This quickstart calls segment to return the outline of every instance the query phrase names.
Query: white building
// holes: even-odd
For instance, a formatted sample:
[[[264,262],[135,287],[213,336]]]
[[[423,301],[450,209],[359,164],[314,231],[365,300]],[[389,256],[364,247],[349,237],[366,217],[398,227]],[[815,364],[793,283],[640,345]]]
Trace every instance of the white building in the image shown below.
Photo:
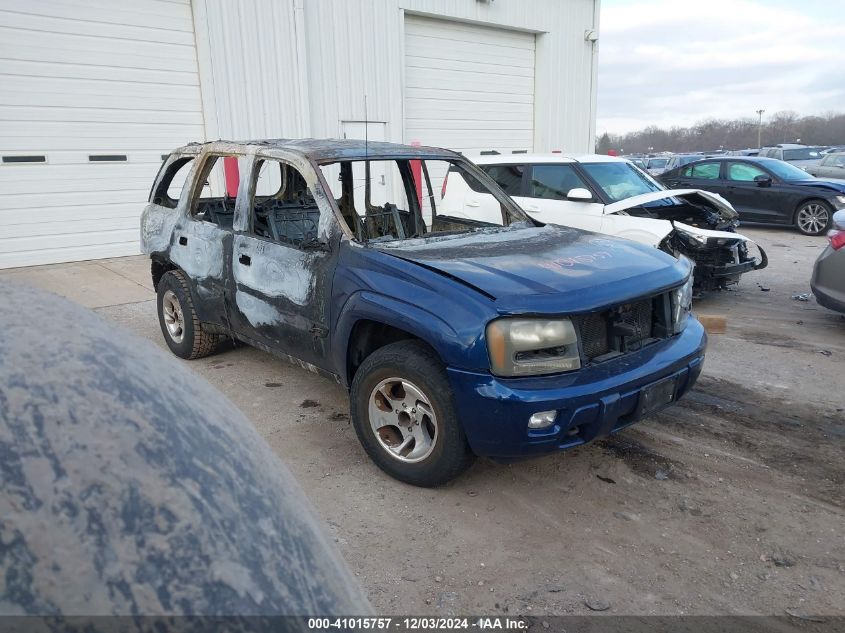
[[[138,218],[164,153],[191,140],[309,136],[362,138],[366,128],[369,139],[443,146],[467,153],[486,149],[590,151],[594,138],[598,12],[599,0],[0,0],[0,268],[108,257],[138,253]]]

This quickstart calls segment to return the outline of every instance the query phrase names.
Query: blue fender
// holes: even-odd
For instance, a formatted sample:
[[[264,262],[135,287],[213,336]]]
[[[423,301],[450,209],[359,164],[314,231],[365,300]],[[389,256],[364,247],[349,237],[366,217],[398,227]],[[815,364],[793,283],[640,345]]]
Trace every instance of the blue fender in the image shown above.
[[[342,384],[348,388],[348,378],[345,371],[350,337],[355,324],[362,320],[372,320],[407,332],[429,344],[447,366],[466,367],[468,363],[473,366],[484,366],[487,361],[486,347],[476,331],[470,336],[456,329],[441,316],[412,303],[369,290],[354,293],[344,305],[336,322],[332,338],[332,365],[340,370]]]

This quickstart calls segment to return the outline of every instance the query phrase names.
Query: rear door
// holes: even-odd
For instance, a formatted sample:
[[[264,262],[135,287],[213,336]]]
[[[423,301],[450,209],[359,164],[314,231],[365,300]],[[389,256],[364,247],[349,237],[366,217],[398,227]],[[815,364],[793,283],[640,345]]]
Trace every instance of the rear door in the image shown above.
[[[540,222],[558,224],[598,232],[602,232],[602,216],[604,205],[597,201],[596,195],[577,171],[574,163],[551,163],[549,164],[530,164],[526,166],[527,172],[524,179],[524,194],[515,198],[522,208]],[[567,199],[567,194],[573,189],[585,189],[593,194],[593,201],[577,201]]]
[[[205,152],[196,159],[197,167],[191,172],[192,188],[185,212],[174,228],[169,254],[170,260],[185,272],[193,288],[193,298],[198,317],[203,321],[222,325],[226,323],[225,297],[229,255],[232,245],[232,225],[238,189],[238,163],[244,159],[241,155]]]
[[[479,219],[490,219],[494,221],[501,216],[501,206],[492,194],[485,193],[480,183],[473,182],[467,184],[463,203],[467,216]],[[525,170],[525,165],[513,163],[515,164],[497,164],[479,165],[502,189],[506,193],[517,200],[523,190],[523,182]]]
[[[726,191],[727,184],[723,179],[720,161],[702,161],[689,164],[681,168],[677,179],[678,183],[685,187],[702,189],[708,191],[714,192],[724,196]],[[676,187],[675,179],[671,179],[671,186]]]
[[[331,369],[328,360],[331,285],[337,258],[337,244],[321,243],[320,218],[331,211],[322,197],[320,204],[301,173],[293,166],[277,159],[263,157],[259,154],[251,167],[248,191],[238,203],[239,218],[232,251],[231,314],[232,327],[244,338],[251,342],[324,369]]]

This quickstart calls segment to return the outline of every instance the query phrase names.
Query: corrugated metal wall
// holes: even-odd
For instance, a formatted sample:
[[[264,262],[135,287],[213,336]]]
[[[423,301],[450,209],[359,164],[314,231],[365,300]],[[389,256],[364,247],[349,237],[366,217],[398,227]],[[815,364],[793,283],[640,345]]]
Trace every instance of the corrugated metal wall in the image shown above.
[[[388,141],[405,142],[403,114],[404,15],[414,14],[522,30],[536,33],[535,115],[534,150],[559,149],[588,152],[593,148],[595,84],[593,44],[584,41],[584,30],[597,27],[598,0],[400,0],[193,0],[207,136],[231,138],[286,136],[340,137],[342,121],[384,121]]]
[[[203,135],[204,125],[190,1],[162,2],[155,0],[91,0],[87,2],[0,0],[0,226],[0,268],[127,255],[138,252],[138,219],[164,153]]]
[[[302,137],[311,135],[307,121],[307,87],[310,80],[303,75],[304,69],[298,58],[294,0],[194,0],[193,7],[207,139],[239,139]]]

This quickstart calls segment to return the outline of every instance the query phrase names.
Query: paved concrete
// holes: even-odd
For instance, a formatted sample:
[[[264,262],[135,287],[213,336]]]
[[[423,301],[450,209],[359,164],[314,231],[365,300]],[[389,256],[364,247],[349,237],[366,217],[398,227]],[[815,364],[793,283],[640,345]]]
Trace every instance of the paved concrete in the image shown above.
[[[89,308],[100,308],[149,300],[153,292],[150,270],[149,258],[140,255],[134,256],[65,264],[56,264],[14,269],[0,270],[0,277],[37,287],[60,295]]]

